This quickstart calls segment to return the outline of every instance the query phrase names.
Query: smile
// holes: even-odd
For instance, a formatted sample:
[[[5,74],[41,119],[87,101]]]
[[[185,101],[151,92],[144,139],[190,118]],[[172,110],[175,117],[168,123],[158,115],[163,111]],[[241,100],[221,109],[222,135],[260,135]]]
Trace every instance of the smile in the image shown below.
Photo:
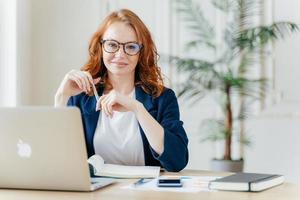
[[[119,66],[127,66],[128,64],[124,62],[112,62],[112,64]]]

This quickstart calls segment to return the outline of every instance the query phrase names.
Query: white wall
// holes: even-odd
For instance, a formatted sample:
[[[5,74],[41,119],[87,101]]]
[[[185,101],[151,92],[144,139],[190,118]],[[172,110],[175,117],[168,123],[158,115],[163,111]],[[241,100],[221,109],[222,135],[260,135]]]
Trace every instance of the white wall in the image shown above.
[[[300,86],[299,82],[300,72],[299,49],[300,39],[300,34],[295,34],[275,44],[274,58],[276,73],[276,88],[281,95],[282,100],[296,100],[300,102]],[[300,1],[296,0],[283,1],[281,0],[274,0],[274,20],[279,21],[292,21],[300,25],[300,14],[299,10],[300,6]]]
[[[88,42],[94,32],[103,18],[100,11],[104,9],[101,5],[101,1],[95,0],[86,1],[76,0],[42,0],[27,0],[25,1],[18,1],[18,57],[18,79],[19,105],[52,105],[55,92],[65,73],[74,68],[79,68],[85,63],[87,56]]]
[[[17,29],[17,37],[16,35],[17,43],[17,61],[16,65],[17,69],[17,105],[25,105],[32,104],[32,98],[33,100],[32,93],[33,89],[32,88],[32,59],[32,47],[31,40],[32,42],[31,33],[31,23],[32,25],[31,17],[32,13],[31,12],[31,0],[23,0],[21,1],[17,1],[17,7],[16,5],[17,13],[16,21]]]
[[[53,97],[57,88],[65,73],[71,69],[75,68],[79,69],[84,64],[87,59],[88,51],[88,42],[94,32],[98,26],[102,19],[100,13],[100,1],[94,0],[88,2],[79,0],[42,0],[33,0],[32,7],[32,64],[33,68],[32,71],[35,75],[31,78],[32,84],[33,104],[53,104]]]
[[[300,183],[300,156],[299,142],[300,138],[299,134],[300,126],[300,120],[299,103],[294,102],[288,105],[280,103],[265,111],[258,116],[249,121],[247,125],[247,130],[251,133],[251,137],[253,141],[252,147],[247,149],[246,154],[246,164],[245,171],[257,172],[274,173],[284,174],[287,180]]]
[[[275,69],[275,83],[274,88],[277,96],[274,104],[269,104],[266,109],[258,116],[249,121],[247,128],[250,132],[254,142],[253,147],[248,149],[246,155],[246,171],[262,171],[272,173],[280,173],[286,175],[287,180],[300,183],[300,150],[299,145],[300,137],[299,133],[300,129],[300,91],[300,80],[299,55],[300,33],[288,37],[274,44],[273,60]],[[274,21],[291,21],[300,24],[300,12],[299,14],[300,2],[297,0],[287,0],[289,1],[274,0]]]
[[[267,102],[266,109],[261,112],[258,116],[254,117],[247,123],[246,130],[252,142],[251,147],[246,148],[245,157],[245,171],[254,172],[277,173],[284,174],[287,180],[300,184],[300,150],[298,144],[300,140],[300,91],[300,78],[300,72],[298,56],[300,40],[300,35],[299,33],[273,44],[274,51],[270,60],[265,63],[270,65],[274,62],[274,72],[270,71],[271,66],[266,66],[268,77],[275,77],[274,91],[270,90],[273,100]],[[186,125],[186,129],[189,134],[190,144],[189,148],[191,156],[188,168],[197,169],[210,169],[209,162],[212,157],[217,153],[213,145],[209,143],[199,143],[200,136],[198,129],[199,121],[204,118],[214,114],[214,109],[212,104],[204,101],[197,105],[190,107],[185,104],[181,104],[182,114],[183,119]],[[283,1],[277,0],[273,2],[274,10],[273,17],[275,21],[292,21],[299,24],[300,20],[300,14],[298,11],[300,7],[300,2],[296,0]]]

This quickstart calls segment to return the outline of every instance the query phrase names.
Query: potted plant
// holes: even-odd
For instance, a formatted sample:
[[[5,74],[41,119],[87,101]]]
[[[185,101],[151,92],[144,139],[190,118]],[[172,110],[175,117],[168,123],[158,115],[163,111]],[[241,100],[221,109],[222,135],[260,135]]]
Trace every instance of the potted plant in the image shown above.
[[[252,22],[253,17],[259,17],[260,1],[246,0],[213,0],[212,3],[215,9],[224,14],[224,28],[221,32],[222,42],[216,42],[216,33],[214,27],[205,17],[200,7],[191,0],[176,0],[176,8],[183,18],[186,26],[193,35],[185,46],[190,50],[198,49],[199,56],[189,57],[171,56],[171,60],[186,79],[181,84],[179,91],[179,97],[184,98],[198,100],[208,95],[212,95],[216,97],[221,112],[219,116],[213,119],[204,120],[205,134],[204,140],[208,140],[215,141],[220,140],[224,141],[224,155],[222,159],[212,159],[213,170],[232,171],[242,171],[243,167],[243,154],[240,160],[233,160],[231,151],[232,139],[233,134],[238,134],[240,145],[240,150],[243,151],[243,146],[249,143],[245,136],[243,126],[246,118],[251,112],[251,104],[256,100],[261,98],[266,90],[266,79],[263,77],[255,77],[253,74],[253,66],[259,64],[259,60],[264,56],[264,49],[265,45],[299,29],[296,24],[289,22],[276,22],[269,25],[254,25]],[[209,58],[205,59],[199,50],[203,46],[205,51],[210,51],[214,55],[213,59]],[[220,165],[225,166],[220,169]]]

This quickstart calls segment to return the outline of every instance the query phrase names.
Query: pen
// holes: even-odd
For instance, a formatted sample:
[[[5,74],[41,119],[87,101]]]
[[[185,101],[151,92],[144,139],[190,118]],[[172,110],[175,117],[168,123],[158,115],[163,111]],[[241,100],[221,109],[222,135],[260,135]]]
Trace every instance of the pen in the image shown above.
[[[97,101],[99,100],[99,96],[95,86],[96,85],[92,84],[93,92]]]
[[[148,182],[152,180],[153,179],[148,179],[142,178],[140,179],[134,183],[135,188],[136,187],[143,184]]]
[[[142,178],[140,179],[134,183],[134,185],[135,187],[139,185],[143,184],[144,178]]]

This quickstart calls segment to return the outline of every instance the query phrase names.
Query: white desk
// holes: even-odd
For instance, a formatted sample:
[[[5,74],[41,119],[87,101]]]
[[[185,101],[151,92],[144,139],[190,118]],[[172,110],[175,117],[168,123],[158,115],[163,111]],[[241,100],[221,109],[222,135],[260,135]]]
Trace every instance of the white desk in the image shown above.
[[[232,192],[224,191],[210,192],[186,193],[166,192],[146,191],[142,191],[126,189],[122,189],[121,187],[137,180],[123,180],[123,181],[93,192],[70,192],[48,191],[22,190],[0,189],[0,200],[72,200],[125,200],[129,199],[170,200],[209,200],[281,200],[300,200],[300,186],[292,183],[284,183],[283,185],[275,187],[265,191],[256,193],[244,192]],[[179,173],[161,173],[164,175],[168,174],[177,175],[187,175],[210,176],[222,176],[227,174],[225,173],[216,173],[205,171],[185,170]]]

